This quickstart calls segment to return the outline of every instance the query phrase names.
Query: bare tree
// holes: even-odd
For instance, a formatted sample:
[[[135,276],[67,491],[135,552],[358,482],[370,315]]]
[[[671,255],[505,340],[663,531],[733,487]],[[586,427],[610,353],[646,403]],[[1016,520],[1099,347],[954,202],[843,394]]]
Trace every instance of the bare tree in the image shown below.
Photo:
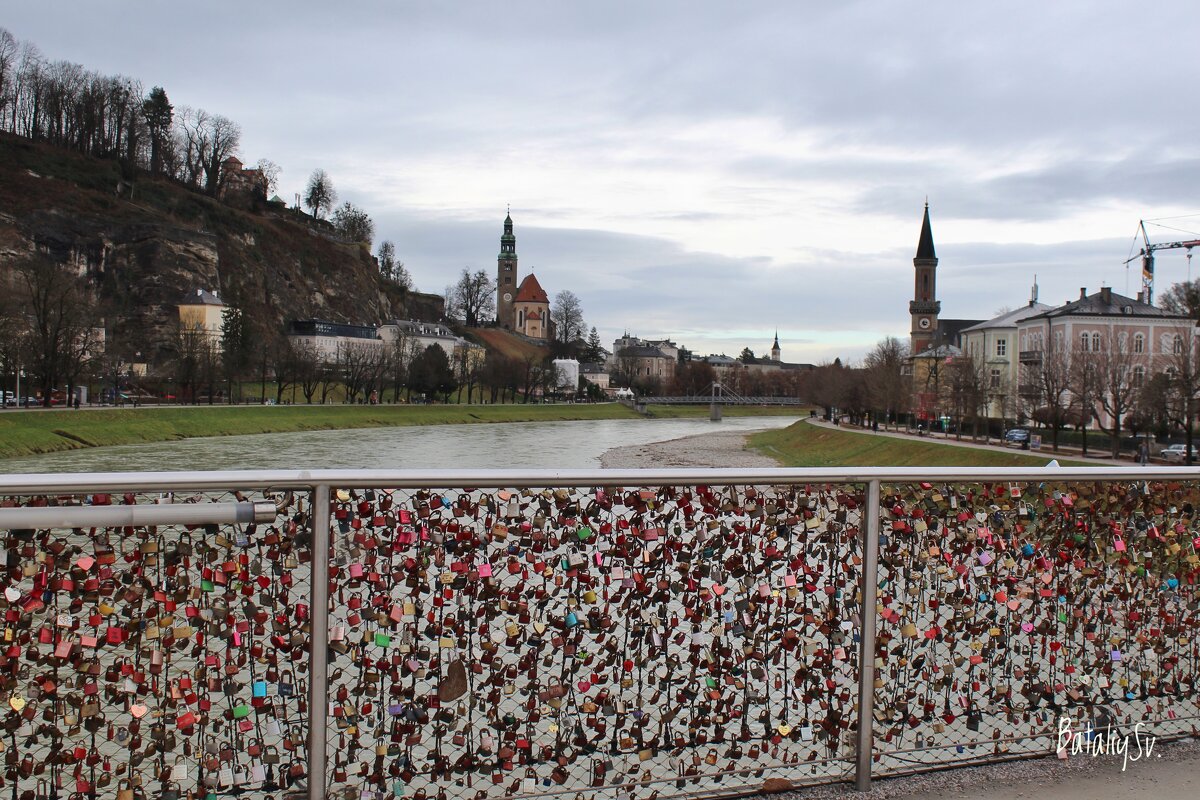
[[[340,235],[353,242],[360,243],[370,246],[374,236],[374,223],[368,214],[362,209],[349,202],[345,203],[334,211],[332,218],[332,223]]]
[[[567,345],[574,345],[584,338],[585,326],[582,305],[578,297],[572,291],[564,290],[556,294],[551,311],[551,317],[556,327],[556,336],[559,341]]]
[[[1095,406],[1101,413],[1096,414],[1099,428],[1110,437],[1112,458],[1116,458],[1119,452],[1120,438],[1125,417],[1132,411],[1136,403],[1138,391],[1135,374],[1146,374],[1147,356],[1143,353],[1134,353],[1125,334],[1108,327],[1099,342],[1100,348],[1089,353],[1077,353],[1077,372],[1084,373],[1078,382],[1085,390],[1077,393],[1086,398],[1090,394]]]
[[[1165,374],[1169,382],[1169,408],[1174,422],[1183,427],[1186,447],[1184,464],[1193,465],[1192,451],[1197,411],[1197,404],[1200,399],[1200,344],[1195,326],[1181,326],[1173,341],[1172,352],[1162,357]]]
[[[1060,345],[1043,352],[1041,364],[1031,363],[1022,366],[1025,377],[1023,381],[1024,398],[1030,409],[1030,418],[1052,428],[1052,446],[1056,452],[1059,448],[1059,430],[1070,424],[1072,365],[1071,351]]]
[[[864,364],[866,372],[865,378],[868,399],[877,416],[882,412],[885,428],[888,422],[895,422],[899,413],[907,411],[911,393],[911,382],[904,372],[904,366],[908,356],[908,347],[896,337],[887,337],[878,343],[866,357]]]
[[[446,289],[446,315],[455,318],[462,318],[468,327],[476,327],[495,313],[495,284],[488,274],[481,269],[472,274],[465,266],[457,283]]]
[[[21,303],[27,313],[28,331],[25,363],[38,381],[43,395],[43,404],[49,407],[52,393],[64,379],[78,378],[84,364],[96,347],[93,334],[95,304],[85,280],[63,265],[53,262],[47,256],[37,255],[16,263],[15,270],[20,282]]]
[[[304,204],[311,209],[312,216],[319,219],[324,217],[334,206],[337,200],[337,194],[329,177],[323,169],[315,169],[309,179],[304,197]]]
[[[382,374],[384,352],[380,342],[349,342],[338,350],[338,365],[349,402],[356,402],[360,394],[365,398],[377,387]]]
[[[268,197],[272,195],[277,191],[279,178],[282,172],[281,167],[272,161],[264,158],[257,162],[256,167],[263,176],[265,181],[265,189]]]
[[[943,367],[940,385],[946,407],[952,410],[954,416],[958,421],[956,438],[960,438],[964,423],[970,421],[973,425],[971,438],[978,438],[980,415],[985,413],[988,402],[988,378],[984,361],[967,352],[947,360]]]
[[[323,375],[322,363],[318,352],[314,344],[308,341],[299,341],[291,345],[294,362],[294,378],[300,388],[306,403],[311,404],[318,388],[321,384]]]

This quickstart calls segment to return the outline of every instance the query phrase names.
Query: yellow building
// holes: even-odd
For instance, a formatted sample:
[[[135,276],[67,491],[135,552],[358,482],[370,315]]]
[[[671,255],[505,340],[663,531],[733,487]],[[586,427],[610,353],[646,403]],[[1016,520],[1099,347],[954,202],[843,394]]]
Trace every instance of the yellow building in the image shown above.
[[[180,326],[183,331],[193,331],[204,330],[212,339],[219,339],[223,331],[223,316],[224,304],[219,298],[216,291],[211,292],[197,288],[194,293],[186,295],[178,305]]]

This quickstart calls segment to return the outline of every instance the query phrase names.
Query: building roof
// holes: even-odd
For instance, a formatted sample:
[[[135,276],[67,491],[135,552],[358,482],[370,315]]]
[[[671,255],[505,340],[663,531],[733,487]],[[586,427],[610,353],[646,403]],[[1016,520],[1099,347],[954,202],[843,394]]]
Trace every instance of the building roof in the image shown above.
[[[1027,319],[1050,319],[1079,316],[1102,316],[1174,319],[1188,319],[1187,315],[1179,315],[1141,301],[1112,292],[1110,288],[1106,287],[1091,295],[1086,295],[1086,288],[1081,288],[1080,298]]]
[[[928,204],[926,201],[923,220],[916,257],[918,259],[924,259],[937,260],[931,229]]]
[[[608,371],[602,363],[586,362],[582,362],[580,365],[580,371],[584,374],[604,374]]]
[[[398,319],[388,323],[409,335],[418,336],[444,338],[457,338],[449,328],[438,323]]]
[[[196,289],[194,292],[186,294],[177,305],[207,305],[224,306],[223,301],[218,297],[217,293],[202,289]]]
[[[949,358],[961,355],[962,351],[956,346],[948,344],[942,344],[935,346],[913,356],[913,358],[924,359]]]
[[[514,302],[526,302],[549,303],[548,296],[532,272],[522,280],[515,297]]]
[[[940,344],[944,343],[953,345],[958,343],[962,332],[967,329],[978,325],[985,321],[974,319],[946,319],[938,318],[937,328],[934,334],[934,344]]]
[[[621,349],[617,354],[618,357],[656,358],[673,359],[656,347],[644,346],[632,346]]]
[[[1029,304],[1018,309],[1006,312],[992,319],[961,329],[960,334],[996,328],[1005,328],[1016,327],[1017,323],[1027,318],[1038,315],[1051,309],[1048,305],[1031,301]]]

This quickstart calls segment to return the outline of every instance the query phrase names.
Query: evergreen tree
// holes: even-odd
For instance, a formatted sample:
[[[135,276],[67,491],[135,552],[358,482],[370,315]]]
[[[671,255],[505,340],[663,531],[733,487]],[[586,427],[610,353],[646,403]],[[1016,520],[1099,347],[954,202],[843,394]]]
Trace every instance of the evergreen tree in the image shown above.
[[[603,361],[604,357],[603,347],[597,330],[594,325],[590,331],[587,341],[583,360],[587,362],[594,363]]]
[[[150,170],[153,175],[164,171],[164,151],[168,146],[173,118],[173,108],[163,88],[154,86],[143,102],[142,111],[151,138],[151,157]]]

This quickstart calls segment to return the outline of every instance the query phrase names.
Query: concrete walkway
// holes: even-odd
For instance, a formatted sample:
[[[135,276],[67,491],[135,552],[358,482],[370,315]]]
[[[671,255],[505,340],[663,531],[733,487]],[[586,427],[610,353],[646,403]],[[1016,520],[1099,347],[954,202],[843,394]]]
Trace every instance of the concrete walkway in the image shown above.
[[[1122,772],[1123,759],[1115,755],[1090,756],[1078,755],[1065,761],[1052,757],[946,770],[918,775],[876,781],[868,793],[856,793],[850,785],[824,786],[798,791],[789,796],[795,800],[832,800],[836,798],[859,800],[964,800],[971,797],[980,800],[1114,800],[1126,798],[1142,800],[1188,800],[1200,796],[1200,740],[1183,740],[1178,742],[1155,744],[1151,759],[1129,763]]]
[[[989,444],[971,441],[969,436],[965,434],[963,439],[956,439],[954,435],[932,434],[921,436],[900,431],[886,431],[881,428],[878,432],[852,425],[835,425],[819,417],[811,417],[806,420],[811,424],[833,430],[869,436],[886,436],[894,438],[1011,453],[1016,453],[1049,459],[1060,459],[1077,460],[1100,466],[1131,466],[1131,460],[1094,456],[1101,450],[1089,448],[1089,455],[1084,459],[1079,448],[1063,447],[1056,453],[1047,444],[1040,450],[1024,450],[999,444]]]

